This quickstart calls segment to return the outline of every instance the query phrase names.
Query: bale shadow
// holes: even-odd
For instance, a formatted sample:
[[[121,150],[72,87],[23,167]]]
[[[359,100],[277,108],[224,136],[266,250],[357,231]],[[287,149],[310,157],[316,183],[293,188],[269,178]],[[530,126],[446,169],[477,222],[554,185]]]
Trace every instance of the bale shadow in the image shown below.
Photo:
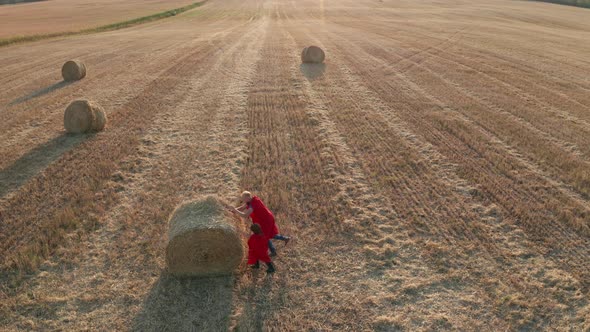
[[[287,304],[288,292],[284,291],[289,288],[285,277],[280,274],[267,275],[263,268],[262,270],[251,271],[252,275],[252,279],[250,283],[240,288],[238,297],[243,299],[246,304],[241,313],[231,327],[231,331],[251,331],[262,332],[270,330],[266,324],[273,316],[277,309],[284,308]]]
[[[40,96],[44,95],[51,92],[72,84],[74,82],[62,81],[57,83],[56,83],[44,88],[37,90],[33,92],[28,95],[18,98],[9,103],[8,106],[11,106],[19,104]]]
[[[278,304],[276,300],[267,296],[271,291],[272,287],[271,285],[272,281],[268,278],[265,278],[263,283],[260,288],[251,288],[249,292],[248,301],[251,305],[247,307],[245,317],[250,318],[252,323],[246,328],[261,332],[265,330],[264,322],[272,315],[273,309]]]
[[[230,316],[232,312],[232,299],[234,276],[207,278],[177,278],[167,273],[163,273],[150,292],[144,303],[141,311],[132,322],[131,331],[228,331],[230,323]]]
[[[58,158],[65,152],[71,149],[85,140],[93,136],[92,134],[88,135],[69,135],[65,133],[43,144],[36,147],[21,157],[8,167],[0,171],[0,199],[13,190],[19,187],[33,176],[37,174]]]
[[[314,80],[320,77],[324,74],[326,66],[324,63],[302,63],[300,66],[300,70],[303,75],[309,80]]]

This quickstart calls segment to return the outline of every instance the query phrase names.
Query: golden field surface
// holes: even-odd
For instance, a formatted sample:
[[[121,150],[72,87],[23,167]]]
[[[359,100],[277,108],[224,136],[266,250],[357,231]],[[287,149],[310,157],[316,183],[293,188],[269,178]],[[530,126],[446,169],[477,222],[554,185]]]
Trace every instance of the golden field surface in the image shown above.
[[[450,330],[495,331],[586,331],[590,329],[590,10],[528,1],[256,0],[210,0],[205,5],[175,17],[116,31],[27,43],[0,48],[0,289],[0,330],[195,331],[427,331]],[[244,267],[233,277],[181,281],[167,275],[164,259],[168,215],[180,202],[214,194],[236,203],[240,191],[248,189],[260,196],[275,213],[280,231],[295,238],[287,247],[278,242],[277,272],[269,277]],[[104,132],[83,136],[65,135],[62,112],[73,99],[90,98],[105,108],[109,122]],[[72,84],[61,83],[60,66],[69,58],[85,61],[88,77]],[[300,65],[301,48],[313,43],[326,51],[325,65]],[[49,6],[58,0],[26,6]]]
[[[47,0],[45,1],[0,6],[0,38],[75,31],[126,20],[180,7],[193,3],[189,0],[98,0]]]

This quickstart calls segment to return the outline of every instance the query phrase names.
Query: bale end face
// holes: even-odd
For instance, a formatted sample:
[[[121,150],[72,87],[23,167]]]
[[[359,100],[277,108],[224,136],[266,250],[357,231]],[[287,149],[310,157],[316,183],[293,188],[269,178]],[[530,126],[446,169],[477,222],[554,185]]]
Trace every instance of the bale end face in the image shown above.
[[[86,66],[81,61],[75,60],[70,60],[65,63],[62,67],[62,76],[64,80],[69,82],[74,81],[80,80],[86,76]]]
[[[325,55],[324,51],[320,48],[316,46],[308,46],[310,47],[305,47],[302,51],[301,57],[301,61],[304,63],[321,63],[325,60]]]
[[[169,222],[169,240],[166,250],[166,260],[169,272],[175,276],[184,277],[201,277],[227,275],[231,274],[237,269],[243,258],[243,248],[241,239],[236,229],[223,214],[223,209],[219,202],[213,198],[188,203],[180,206],[173,213]]]
[[[67,107],[64,114],[64,125],[66,132],[76,134],[101,131],[105,127],[107,120],[105,112],[96,104],[86,100],[76,100]]]

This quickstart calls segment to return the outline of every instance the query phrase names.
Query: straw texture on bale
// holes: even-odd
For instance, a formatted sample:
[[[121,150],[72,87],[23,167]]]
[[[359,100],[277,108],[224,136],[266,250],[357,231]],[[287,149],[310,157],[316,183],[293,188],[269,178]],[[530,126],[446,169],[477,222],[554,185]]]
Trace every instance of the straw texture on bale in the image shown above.
[[[107,117],[103,110],[96,104],[87,100],[75,100],[66,109],[64,115],[64,124],[65,130],[69,133],[75,134],[93,132],[97,132],[103,130],[107,122]]]
[[[236,229],[224,215],[222,206],[213,196],[206,199],[187,203],[180,206],[173,212],[169,222],[169,240],[166,250],[166,260],[169,272],[175,276],[186,277],[199,277],[229,275],[239,266],[243,257],[243,248],[240,236]]]
[[[324,51],[320,48],[316,46],[310,46],[304,48],[301,55],[301,61],[304,63],[321,63],[325,60],[325,55]]]
[[[62,76],[65,81],[74,81],[82,79],[86,76],[86,66],[81,62],[77,60],[70,60],[65,63],[62,67]]]

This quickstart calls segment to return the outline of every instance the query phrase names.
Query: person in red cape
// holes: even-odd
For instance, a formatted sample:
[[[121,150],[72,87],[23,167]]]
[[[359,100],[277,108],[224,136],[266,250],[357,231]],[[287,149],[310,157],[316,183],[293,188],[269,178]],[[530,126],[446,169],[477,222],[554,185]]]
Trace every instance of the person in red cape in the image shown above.
[[[257,269],[260,267],[259,262],[261,261],[267,264],[267,273],[271,273],[275,272],[275,268],[268,253],[268,241],[267,237],[263,234],[262,230],[259,224],[253,223],[250,228],[253,233],[248,240],[248,263],[252,268]]]
[[[253,223],[260,225],[262,232],[268,239],[268,246],[272,257],[276,255],[276,249],[273,244],[271,239],[281,240],[285,242],[285,246],[290,241],[290,237],[281,235],[275,222],[274,216],[271,211],[267,208],[259,197],[252,195],[249,191],[244,191],[241,196],[243,205],[236,208],[230,207],[228,205],[228,210],[245,218],[251,217]]]

